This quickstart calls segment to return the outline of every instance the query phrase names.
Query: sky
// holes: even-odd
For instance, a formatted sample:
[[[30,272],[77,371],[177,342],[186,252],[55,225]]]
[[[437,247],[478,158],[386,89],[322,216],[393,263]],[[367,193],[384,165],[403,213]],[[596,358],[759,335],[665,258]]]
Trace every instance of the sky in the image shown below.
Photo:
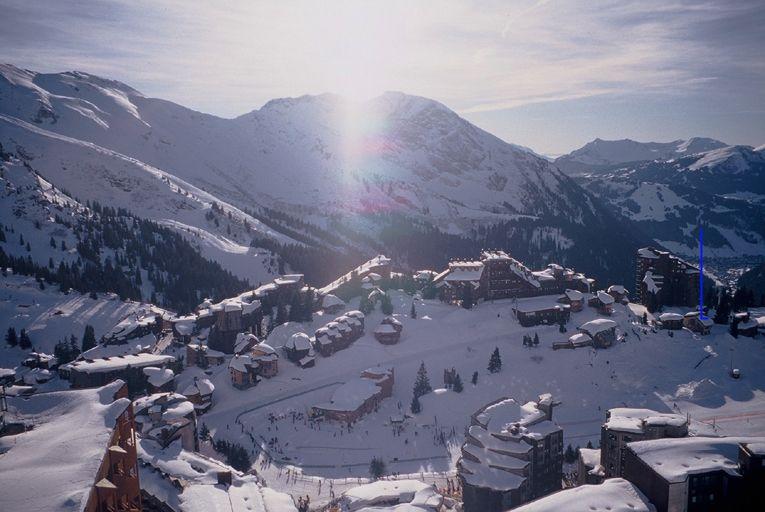
[[[478,2],[451,0],[370,2],[325,0],[309,2],[290,1],[102,0],[0,0],[0,60],[41,72],[79,70],[123,81],[149,96],[160,97],[200,111],[231,118],[258,108],[272,98],[332,92],[363,100],[391,89],[437,99],[474,123],[509,142],[524,145],[546,155],[564,154],[595,138],[666,141],[695,136],[715,137],[730,144],[765,144],[765,3],[761,0],[722,1],[654,0],[627,1],[487,0]]]

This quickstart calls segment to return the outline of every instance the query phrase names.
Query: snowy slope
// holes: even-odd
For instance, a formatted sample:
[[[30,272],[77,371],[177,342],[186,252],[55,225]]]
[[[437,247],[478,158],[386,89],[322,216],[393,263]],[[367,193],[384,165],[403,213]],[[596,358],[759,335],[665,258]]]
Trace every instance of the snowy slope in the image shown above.
[[[747,146],[728,146],[671,160],[636,163],[596,173],[582,174],[577,178],[587,189],[615,207],[623,215],[638,223],[639,227],[664,246],[683,255],[692,256],[698,253],[698,226],[700,218],[705,227],[705,252],[707,256],[722,258],[765,256],[765,156]]]
[[[0,142],[6,150],[29,161],[49,181],[72,192],[75,196],[139,210],[141,215],[169,223],[180,223],[212,234],[200,237],[212,257],[223,246],[228,258],[234,258],[257,234],[284,243],[290,239],[243,213],[268,207],[334,230],[330,223],[345,222],[343,231],[357,247],[368,252],[382,231],[380,216],[352,223],[345,216],[395,215],[462,236],[474,236],[475,226],[504,222],[527,223],[519,228],[508,226],[506,239],[528,240],[545,231],[558,230],[568,246],[588,251],[596,239],[605,253],[617,219],[547,160],[499,139],[467,122],[442,104],[429,99],[392,92],[362,103],[328,95],[271,100],[264,107],[234,119],[223,119],[189,110],[173,103],[144,96],[127,85],[79,72],[40,74],[6,65],[0,67]],[[205,214],[214,200],[232,213],[238,226],[246,220],[255,232],[244,234],[233,225],[233,234],[212,227]],[[579,252],[572,256],[571,264],[588,264],[593,255]],[[623,232],[626,237],[613,247],[636,244]],[[220,234],[235,245],[217,244]],[[538,257],[542,247],[530,246]]]
[[[603,140],[599,138],[568,154],[557,158],[554,162],[560,169],[569,174],[578,174],[582,172],[593,172],[602,168],[624,163],[650,160],[666,160],[694,154],[724,147],[724,143],[713,139],[697,137],[686,140],[677,140],[665,143],[651,142],[640,142],[629,139],[617,140]]]

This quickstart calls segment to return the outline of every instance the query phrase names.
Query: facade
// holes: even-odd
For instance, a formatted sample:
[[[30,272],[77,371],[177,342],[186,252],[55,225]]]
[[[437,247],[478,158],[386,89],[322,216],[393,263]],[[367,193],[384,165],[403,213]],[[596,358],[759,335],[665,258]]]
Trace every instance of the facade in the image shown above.
[[[765,438],[727,437],[688,437],[681,439],[663,439],[630,443],[625,450],[624,478],[633,483],[655,505],[657,512],[762,511],[765,506],[765,488],[763,484],[763,467],[765,452]]]
[[[458,474],[462,487],[464,512],[497,512],[506,510],[561,489],[563,453],[563,430],[552,421],[553,406],[557,405],[549,394],[543,394],[535,401],[521,405],[512,398],[503,398],[486,405],[471,416],[471,424],[466,433],[466,440],[462,447],[462,455],[457,464]]]
[[[664,438],[680,438],[688,435],[688,420],[684,415],[661,413],[648,409],[615,408],[607,411],[605,423],[601,426],[601,464],[604,469],[606,478],[619,477],[623,474],[625,451],[627,444],[631,442]]]
[[[639,302],[644,305],[652,312],[656,311],[662,306],[677,306],[694,307],[698,305],[699,291],[699,269],[667,251],[658,250],[652,247],[638,249],[636,261],[636,289]]]
[[[461,301],[466,294],[470,293],[474,301],[485,296],[487,288],[487,275],[484,275],[484,264],[480,261],[451,261],[448,266],[448,270],[438,275],[434,280],[439,292],[440,299],[445,302],[454,303]]]
[[[315,331],[315,336],[316,348],[322,356],[327,357],[338,351],[348,347],[364,334],[364,314],[359,311],[355,310],[343,315],[328,323]]]
[[[601,463],[601,450],[597,449],[581,448],[579,450],[577,465],[577,481],[578,485],[592,485],[601,484],[605,478],[605,470]]]
[[[127,386],[122,382],[115,382],[97,389],[59,391],[28,397],[20,408],[15,419],[23,424],[34,422],[35,426],[11,437],[0,438],[3,454],[0,460],[3,488],[0,494],[0,511],[31,510],[76,510],[86,512],[141,512],[142,505],[137,458],[135,424],[132,404],[128,398]],[[47,414],[41,417],[38,412],[45,409]],[[21,409],[30,410],[29,417]]]
[[[683,328],[684,320],[684,316],[677,313],[667,312],[659,315],[659,322],[662,329],[671,330],[679,330]]]
[[[518,303],[513,309],[515,315],[520,324],[524,327],[529,327],[539,325],[546,325],[565,324],[570,320],[571,306],[564,304],[552,304],[546,303],[542,304],[535,302],[524,301]]]
[[[356,421],[362,416],[375,410],[380,401],[391,396],[395,379],[394,374],[394,369],[371,368],[362,372],[359,378],[348,381],[335,390],[329,402],[317,404],[311,410],[311,416],[332,421],[337,421],[350,424]]]
[[[600,315],[611,315],[613,312],[613,306],[616,299],[605,291],[599,290],[588,300],[588,306],[595,308]]]
[[[570,289],[566,289],[563,294],[558,300],[559,303],[566,304],[571,307],[571,312],[578,312],[582,311],[584,304],[584,295],[581,291],[577,290]]]

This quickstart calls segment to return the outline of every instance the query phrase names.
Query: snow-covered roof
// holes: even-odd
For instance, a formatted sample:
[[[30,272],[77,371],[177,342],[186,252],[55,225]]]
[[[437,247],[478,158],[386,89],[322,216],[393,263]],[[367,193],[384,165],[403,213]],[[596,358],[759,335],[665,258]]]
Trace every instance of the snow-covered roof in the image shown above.
[[[684,316],[677,313],[671,312],[666,312],[659,315],[659,319],[661,322],[670,321],[682,321]]]
[[[645,247],[646,248],[641,248],[637,250],[639,256],[643,258],[654,259],[658,259],[659,255],[651,248]]]
[[[206,378],[200,379],[195,379],[195,381],[187,387],[184,390],[182,394],[188,396],[199,394],[203,396],[212,394],[215,388],[214,384],[210,380]]]
[[[136,416],[136,421],[144,424],[144,432],[148,432],[152,428],[151,423],[170,422],[189,416],[194,410],[194,406],[183,394],[172,393],[158,393],[138,398],[134,402],[134,409]],[[149,420],[146,414],[148,412],[157,412],[161,413],[161,417],[157,422]]]
[[[386,323],[382,323],[375,329],[375,333],[384,334],[389,334],[396,333],[397,331],[395,327],[391,324]]]
[[[284,346],[290,350],[310,350],[312,347],[311,338],[305,333],[299,332],[292,335],[287,341]]]
[[[252,333],[238,333],[236,336],[234,350],[235,353],[240,353],[251,347],[255,345],[259,342],[258,338]]]
[[[171,369],[164,369],[152,366],[143,368],[143,373],[148,377],[148,381],[152,386],[161,387],[174,379],[175,375]]]
[[[299,282],[304,278],[303,274],[289,274],[287,275],[283,275],[274,279],[274,283],[278,286],[286,285],[291,284],[295,284]]]
[[[253,360],[258,361],[274,361],[278,359],[278,355],[275,349],[265,342],[261,342],[252,348],[251,356]]]
[[[12,511],[21,510],[47,511],[60,510],[80,511],[84,509],[95,478],[106,452],[116,420],[131,403],[127,398],[114,399],[115,393],[125,384],[119,380],[100,388],[62,391],[35,395],[16,403],[25,423],[32,423],[36,427],[19,435],[0,437],[0,474],[2,474],[3,490],[0,494],[0,510]]]
[[[242,373],[247,373],[251,367],[257,367],[258,363],[252,359],[249,355],[236,355],[229,361],[229,368],[238,371]]]
[[[636,433],[642,433],[646,427],[655,426],[671,426],[680,427],[686,424],[687,419],[684,415],[671,413],[661,413],[650,409],[634,408],[614,408],[609,410],[608,414],[608,418],[604,424],[607,429]]]
[[[613,304],[615,300],[611,295],[606,292],[602,290],[598,290],[596,296],[597,294],[597,299],[602,303],[606,305],[611,304]]]
[[[428,281],[433,279],[438,273],[432,270],[419,270],[414,273],[413,278],[419,281]]]
[[[597,318],[587,322],[579,327],[579,330],[587,333],[593,336],[599,333],[616,327],[618,325],[614,320],[602,318]]]
[[[346,382],[339,387],[335,389],[329,402],[319,404],[315,406],[320,409],[338,411],[354,411],[360,407],[366,401],[378,393],[381,390],[374,380],[366,378],[356,378]]]
[[[582,300],[584,296],[583,293],[577,290],[570,289],[566,289],[564,293],[568,298],[569,300],[573,301],[577,301]]]
[[[87,373],[92,373],[112,371],[124,369],[128,367],[142,367],[166,364],[175,360],[174,356],[148,353],[139,353],[137,354],[129,354],[90,360],[79,360],[64,365],[65,369],[70,369],[73,371],[79,371]]]
[[[461,261],[457,262],[449,262],[449,273],[446,275],[445,280],[450,282],[473,281],[479,281],[483,275],[484,265],[479,261]]]
[[[722,470],[734,475],[738,475],[738,452],[740,443],[765,443],[765,437],[687,437],[683,438],[662,439],[629,443],[629,448],[648,466],[670,483],[681,482],[685,480],[689,474],[695,474],[718,470]]]
[[[622,295],[626,295],[628,291],[627,290],[623,285],[612,285],[608,287],[607,291],[609,294],[614,293],[620,294]]]
[[[326,294],[322,299],[322,308],[329,308],[333,307],[344,306],[345,302],[341,299],[335,295],[331,294]]]
[[[353,310],[345,313],[345,316],[347,316],[359,319],[363,319],[366,317],[365,316],[361,311],[357,310]]]
[[[436,490],[433,485],[429,485],[417,480],[378,480],[378,481],[352,488],[344,492],[339,501],[343,511],[354,512],[366,511],[385,512],[434,512],[440,509],[443,498]]]
[[[634,484],[621,478],[609,479],[598,485],[585,485],[557,492],[513,509],[514,512],[589,512],[598,511],[621,512],[655,512],[655,508],[648,499]]]
[[[590,342],[592,341],[592,339],[588,334],[582,333],[577,333],[569,337],[569,342],[570,342],[575,345]]]

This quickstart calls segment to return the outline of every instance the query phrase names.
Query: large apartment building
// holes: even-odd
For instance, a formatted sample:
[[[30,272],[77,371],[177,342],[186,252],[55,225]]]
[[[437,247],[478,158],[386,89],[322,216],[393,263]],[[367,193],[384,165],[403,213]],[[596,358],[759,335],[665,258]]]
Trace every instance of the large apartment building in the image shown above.
[[[543,394],[535,401],[530,401],[522,405],[512,398],[503,398],[486,405],[472,415],[458,465],[458,476],[462,484],[464,512],[497,512],[509,509],[531,500],[544,496],[561,488],[563,441],[563,429],[552,421],[553,408],[556,404],[550,394]]]
[[[689,263],[667,251],[659,250],[652,247],[646,247],[638,250],[636,260],[636,289],[640,303],[644,305],[652,312],[663,306],[677,306],[694,307],[698,305],[699,295],[699,269]]]

